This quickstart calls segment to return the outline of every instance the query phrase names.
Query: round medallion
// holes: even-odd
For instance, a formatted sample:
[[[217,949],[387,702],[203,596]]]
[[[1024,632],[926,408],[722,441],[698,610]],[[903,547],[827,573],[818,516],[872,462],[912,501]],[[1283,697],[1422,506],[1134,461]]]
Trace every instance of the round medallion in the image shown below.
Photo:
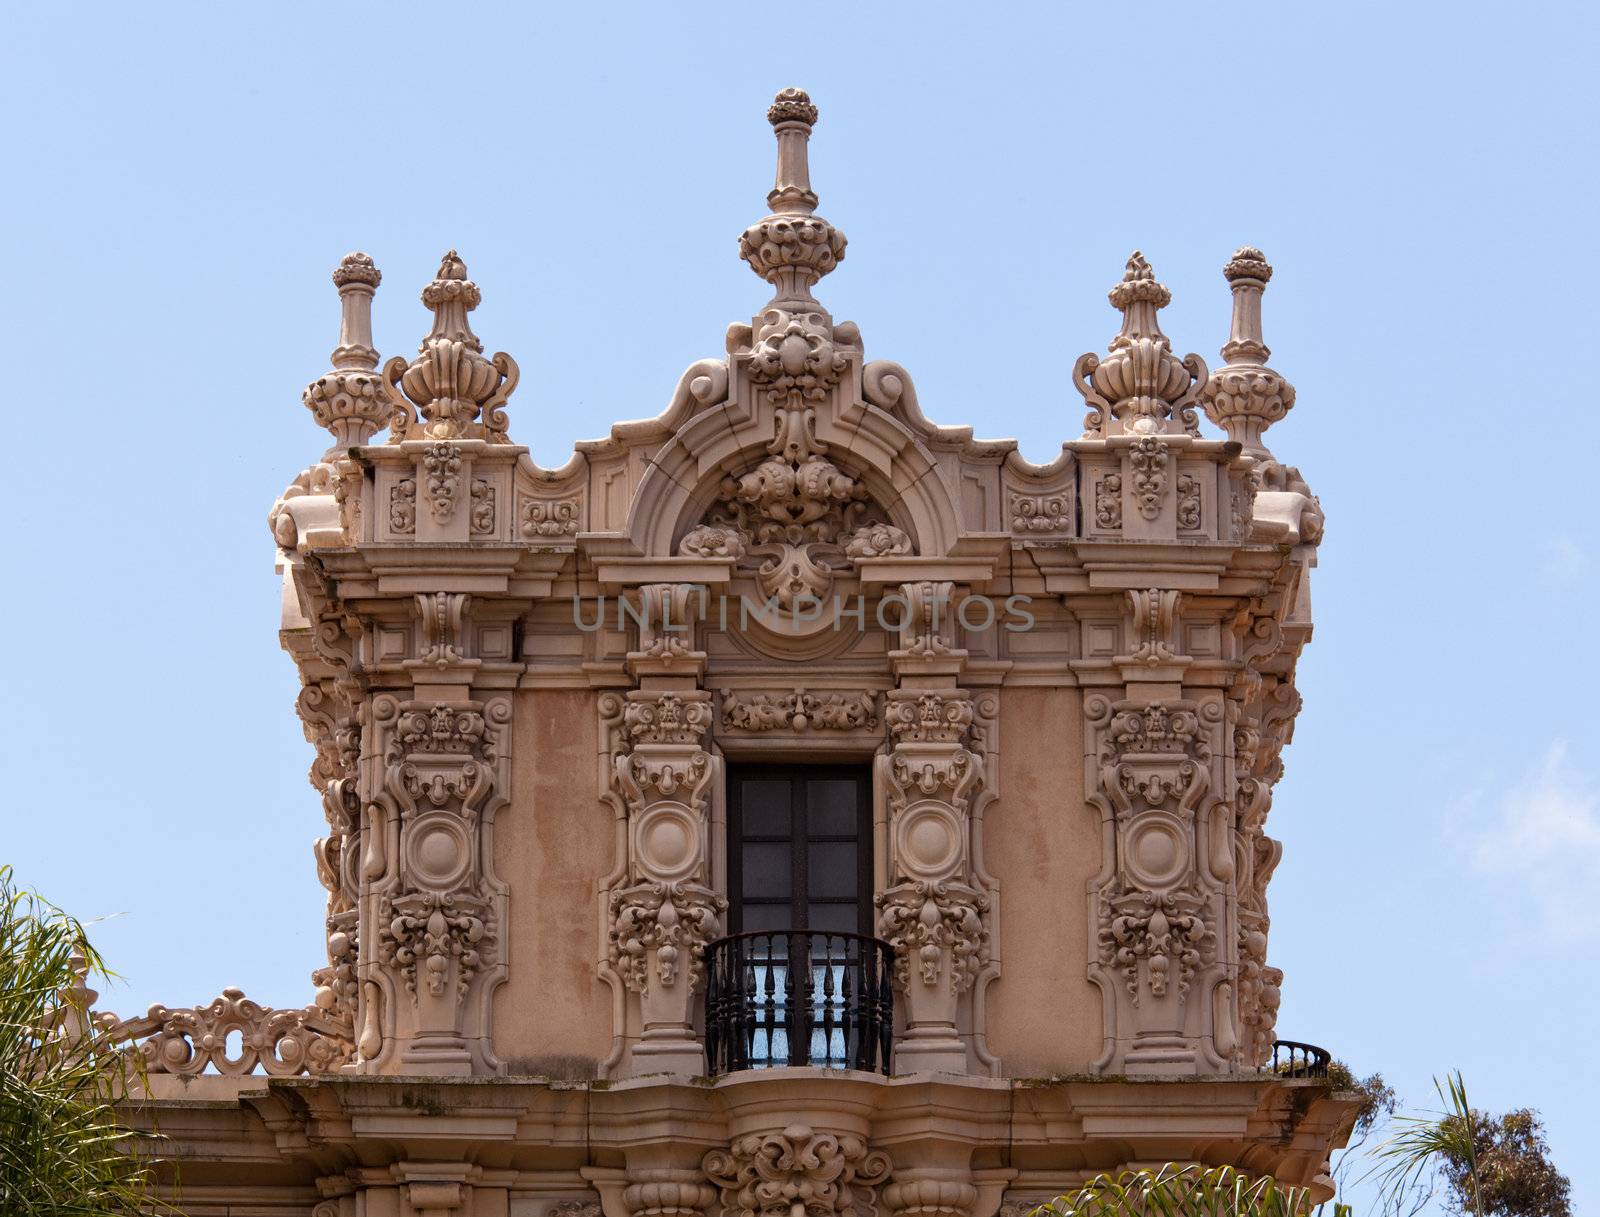
[[[1187,845],[1181,828],[1163,818],[1147,818],[1130,833],[1128,856],[1129,868],[1137,879],[1150,886],[1163,886],[1177,879],[1186,867],[1188,859]]]
[[[896,827],[897,849],[900,864],[907,874],[919,879],[929,880],[945,878],[958,866],[961,856],[961,826],[952,810],[944,803],[929,801],[912,806],[902,814]]]
[[[698,868],[700,861],[699,827],[693,812],[683,804],[663,803],[654,806],[636,820],[634,830],[636,856],[652,876],[665,881],[677,881],[691,876]]]
[[[405,852],[407,863],[414,876],[429,887],[442,888],[451,886],[465,876],[469,859],[469,852],[461,823],[453,816],[442,813],[419,818],[412,824],[406,841]]]

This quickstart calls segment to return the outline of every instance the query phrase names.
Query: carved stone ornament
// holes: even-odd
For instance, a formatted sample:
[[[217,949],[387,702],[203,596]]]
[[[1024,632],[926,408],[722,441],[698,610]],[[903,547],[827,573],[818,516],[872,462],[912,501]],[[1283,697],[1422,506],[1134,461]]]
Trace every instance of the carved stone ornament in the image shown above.
[[[1152,437],[1143,437],[1136,441],[1129,453],[1129,463],[1133,491],[1141,515],[1148,520],[1154,520],[1160,515],[1168,478],[1169,455],[1166,444]]]
[[[1122,525],[1122,477],[1113,473],[1100,476],[1095,482],[1094,503],[1095,522],[1103,529],[1120,529]]]
[[[1262,338],[1261,299],[1273,272],[1260,249],[1245,247],[1238,249],[1223,270],[1233,293],[1233,310],[1229,341],[1221,348],[1225,363],[1203,388],[1200,398],[1209,419],[1225,431],[1229,439],[1241,443],[1247,454],[1261,458],[1269,456],[1262,437],[1267,428],[1284,417],[1296,402],[1294,386],[1265,364],[1271,353]]]
[[[653,954],[655,976],[662,987],[674,987],[683,974],[691,991],[698,985],[704,970],[703,952],[705,944],[721,935],[721,916],[728,904],[725,898],[697,884],[648,882],[613,892],[610,902],[609,960],[631,990],[644,993]]]
[[[1199,436],[1194,404],[1208,377],[1206,366],[1197,354],[1175,357],[1158,321],[1158,311],[1172,300],[1170,292],[1154,278],[1154,271],[1137,249],[1129,258],[1123,279],[1108,295],[1113,306],[1123,313],[1123,324],[1103,361],[1091,352],[1080,357],[1071,372],[1074,386],[1091,407],[1085,421],[1086,439],[1121,433],[1151,435],[1173,430]]]
[[[911,543],[904,531],[889,523],[864,486],[828,459],[828,447],[815,437],[815,411],[809,407],[784,408],[776,414],[776,435],[767,448],[768,457],[749,473],[722,481],[719,498],[702,525],[690,531],[679,544],[679,552],[691,556],[728,556],[751,562],[761,594],[790,610],[805,596],[820,601],[828,592],[836,575],[855,558],[910,553]]]
[[[389,514],[389,530],[398,535],[414,535],[416,530],[417,484],[415,478],[400,478],[390,489]]]
[[[341,340],[332,355],[332,369],[311,383],[301,397],[317,423],[331,431],[335,443],[329,452],[366,444],[386,422],[390,408],[381,378],[375,373],[378,355],[372,344],[371,301],[382,276],[369,256],[358,252],[347,255],[331,276],[341,298]]]
[[[1205,900],[1195,893],[1132,891],[1103,897],[1098,934],[1103,962],[1122,970],[1127,990],[1135,1005],[1139,1002],[1139,961],[1147,963],[1147,983],[1152,997],[1163,997],[1175,979],[1180,994],[1186,993],[1204,951],[1208,952],[1215,946],[1215,935],[1200,915],[1205,909]]]
[[[879,724],[876,697],[867,693],[743,693],[723,691],[721,722],[722,728],[756,733],[776,731],[847,731],[876,729]]]
[[[1074,526],[1071,496],[1064,493],[1048,495],[1029,495],[1012,492],[1009,499],[1012,532],[1024,533],[1070,532]]]
[[[207,1006],[179,1009],[154,1004],[143,1018],[115,1021],[104,1016],[113,1042],[136,1041],[149,1072],[195,1075],[210,1069],[231,1076],[250,1074],[258,1067],[271,1076],[334,1072],[354,1055],[350,1021],[316,1008],[276,1010],[247,999],[239,988],[229,988]],[[239,1055],[230,1057],[228,1039],[233,1032],[239,1032]]]
[[[422,454],[422,469],[427,500],[431,516],[436,524],[443,525],[451,520],[456,510],[461,484],[462,457],[458,448],[446,441],[430,445]]]
[[[399,969],[408,992],[416,996],[420,981],[434,997],[445,994],[450,960],[457,961],[457,995],[464,997],[483,962],[483,953],[494,941],[496,926],[487,902],[470,895],[415,891],[383,900],[378,949],[379,959]]]
[[[751,1134],[734,1139],[728,1150],[711,1150],[701,1163],[706,1176],[720,1187],[724,1217],[836,1217],[853,1212],[868,1217],[877,1215],[874,1188],[889,1177],[892,1164],[887,1154],[869,1149],[865,1141],[853,1135],[814,1131],[810,1126],[796,1123],[778,1132]]]
[[[973,724],[975,709],[972,699],[964,694],[945,692],[926,692],[896,689],[887,694],[886,716],[893,739],[910,742],[934,742],[953,743],[961,740]]]
[[[409,439],[448,440],[470,438],[508,444],[508,419],[503,408],[518,382],[519,372],[515,361],[502,351],[487,359],[482,353],[484,346],[471,329],[466,315],[480,303],[481,293],[454,249],[445,254],[435,279],[423,290],[422,301],[434,314],[434,326],[419,348],[419,356],[408,362],[398,355],[384,366],[383,379],[391,410],[391,443]]]
[[[575,536],[578,530],[579,504],[578,499],[542,500],[529,498],[522,501],[520,508],[520,526],[523,537],[531,539],[556,539]]]
[[[878,933],[894,950],[895,983],[902,992],[910,987],[911,968],[916,968],[922,984],[932,986],[940,982],[946,949],[951,958],[951,985],[957,994],[970,988],[987,954],[989,935],[982,916],[990,908],[986,895],[962,883],[919,881],[880,893],[876,899],[879,910]]]
[[[807,145],[819,112],[802,90],[790,88],[779,93],[768,112],[778,144],[775,186],[766,199],[774,212],[751,226],[739,237],[740,257],[774,288],[774,301],[811,302],[811,287],[843,259],[847,242],[843,233],[814,213],[818,198],[810,187]]]

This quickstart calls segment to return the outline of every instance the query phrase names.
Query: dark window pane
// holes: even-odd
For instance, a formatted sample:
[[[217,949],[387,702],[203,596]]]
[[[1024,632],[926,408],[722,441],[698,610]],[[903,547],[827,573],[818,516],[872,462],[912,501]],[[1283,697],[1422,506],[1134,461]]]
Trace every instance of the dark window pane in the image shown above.
[[[811,842],[808,848],[807,895],[811,897],[852,897],[858,892],[857,847],[854,842]]]
[[[742,872],[743,896],[786,897],[792,895],[792,875],[791,846],[786,842],[764,843],[745,842],[742,847]]]
[[[855,903],[822,904],[812,903],[809,907],[809,928],[843,933],[867,933],[867,928],[859,924],[859,906]],[[841,943],[835,942],[830,949],[837,953],[842,949]]]
[[[786,930],[792,928],[791,906],[787,903],[771,905],[746,903],[740,908],[743,931]],[[769,944],[764,941],[751,948],[762,953],[768,950],[780,955],[785,952],[786,940],[779,936]]]
[[[853,836],[857,833],[859,820],[857,805],[860,783],[849,779],[812,779],[807,782],[807,828],[810,835],[830,835]]]
[[[783,780],[747,779],[741,783],[740,806],[743,833],[748,836],[785,835],[791,831],[791,783]]]

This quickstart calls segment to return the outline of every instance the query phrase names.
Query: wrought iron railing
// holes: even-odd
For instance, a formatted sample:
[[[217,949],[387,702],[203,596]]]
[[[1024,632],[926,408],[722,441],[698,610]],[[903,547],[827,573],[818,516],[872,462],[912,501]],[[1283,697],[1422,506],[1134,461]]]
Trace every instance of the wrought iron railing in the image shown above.
[[[1322,1078],[1328,1076],[1332,1057],[1329,1051],[1318,1046],[1300,1042],[1280,1040],[1273,1042],[1271,1064],[1266,1067],[1268,1072],[1291,1078]]]
[[[710,1072],[714,1075],[742,1069],[808,1065],[889,1073],[893,1019],[892,950],[886,942],[864,935],[805,930],[748,932],[717,940],[707,945],[706,1040]]]

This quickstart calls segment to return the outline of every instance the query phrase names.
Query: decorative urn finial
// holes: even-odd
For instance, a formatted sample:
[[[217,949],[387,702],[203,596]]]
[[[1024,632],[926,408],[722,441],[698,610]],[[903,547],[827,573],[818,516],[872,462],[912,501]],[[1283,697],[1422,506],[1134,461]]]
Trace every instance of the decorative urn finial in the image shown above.
[[[1207,381],[1207,368],[1198,355],[1173,356],[1169,340],[1161,330],[1157,312],[1171,302],[1170,290],[1156,280],[1151,265],[1137,249],[1127,261],[1123,279],[1107,294],[1112,305],[1123,313],[1123,325],[1109,345],[1109,355],[1102,361],[1093,352],[1080,357],[1073,369],[1073,383],[1092,408],[1085,425],[1088,437],[1103,437],[1109,434],[1156,434],[1171,431],[1199,434],[1193,402]]]
[[[1208,418],[1225,431],[1230,439],[1241,443],[1245,452],[1260,459],[1271,457],[1262,437],[1269,425],[1283,418],[1296,402],[1293,384],[1265,364],[1271,353],[1262,338],[1261,299],[1273,272],[1260,249],[1242,246],[1222,269],[1234,295],[1229,339],[1221,349],[1226,364],[1211,379],[1200,397]]]
[[[777,164],[775,185],[766,198],[773,213],[744,231],[740,239],[740,257],[749,263],[753,271],[774,287],[773,304],[815,305],[810,288],[845,256],[846,237],[824,219],[813,214],[818,200],[810,185],[807,144],[819,111],[801,89],[791,88],[780,91],[767,113],[777,138]]]
[[[389,360],[382,374],[394,412],[391,442],[413,439],[443,440],[477,438],[506,443],[508,420],[503,408],[520,375],[515,361],[502,351],[487,359],[482,353],[484,346],[472,330],[467,315],[482,302],[479,287],[467,277],[466,265],[453,248],[445,253],[435,277],[422,291],[421,300],[434,314],[433,326],[419,348],[419,355],[408,363],[402,356]]]
[[[367,443],[384,424],[389,411],[379,377],[375,373],[379,354],[372,345],[371,302],[382,275],[366,253],[354,252],[346,255],[331,276],[342,300],[340,340],[331,357],[332,370],[311,383],[301,397],[319,425],[328,429],[335,438],[329,455]]]

